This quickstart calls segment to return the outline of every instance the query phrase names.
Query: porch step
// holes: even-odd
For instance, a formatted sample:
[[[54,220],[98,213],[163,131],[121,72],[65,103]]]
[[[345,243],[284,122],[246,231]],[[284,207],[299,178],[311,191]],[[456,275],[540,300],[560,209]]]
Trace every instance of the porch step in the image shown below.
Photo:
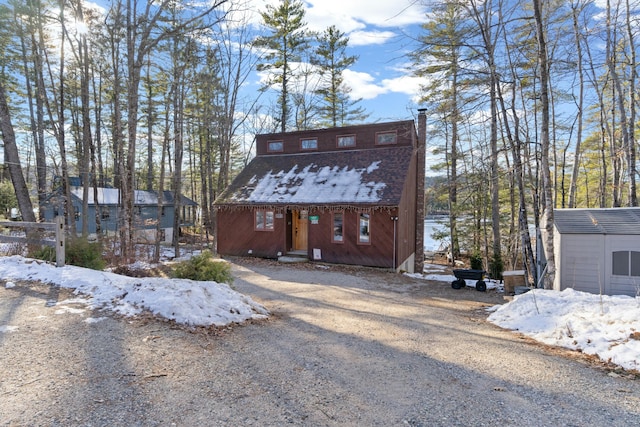
[[[309,260],[307,256],[307,251],[291,251],[282,256],[278,257],[278,261],[284,263],[295,263],[308,262]]]

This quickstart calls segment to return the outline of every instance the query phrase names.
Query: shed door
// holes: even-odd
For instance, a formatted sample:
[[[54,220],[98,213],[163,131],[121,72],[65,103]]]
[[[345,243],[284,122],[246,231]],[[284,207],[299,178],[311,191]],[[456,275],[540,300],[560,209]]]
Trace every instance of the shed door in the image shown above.
[[[293,246],[293,250],[307,251],[308,247],[308,211],[304,210],[299,211],[293,211],[292,214],[293,219],[292,224]]]

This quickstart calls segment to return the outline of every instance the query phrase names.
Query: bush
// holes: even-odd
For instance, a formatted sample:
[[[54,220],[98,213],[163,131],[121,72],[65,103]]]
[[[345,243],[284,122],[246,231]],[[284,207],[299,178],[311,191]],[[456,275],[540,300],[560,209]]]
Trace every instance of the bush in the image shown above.
[[[29,257],[42,260],[49,262],[54,262],[56,259],[56,255],[55,248],[50,246],[44,246],[34,249],[30,249]]]
[[[97,242],[90,242],[85,239],[78,238],[67,241],[66,245],[65,262],[67,264],[97,270],[103,270],[106,264],[102,256],[102,245]]]
[[[473,269],[478,270],[482,270],[483,268],[483,263],[482,256],[479,251],[478,253],[477,251],[471,255],[470,260],[470,268]]]
[[[89,242],[85,239],[76,238],[67,241],[65,255],[65,265],[72,265],[97,270],[103,270],[106,264],[102,257],[102,251],[100,243],[93,243]],[[56,261],[56,255],[55,248],[50,246],[44,246],[30,251],[29,256],[36,259],[40,259],[48,262],[52,262]]]
[[[504,270],[503,262],[500,255],[494,255],[493,259],[489,262],[489,269],[490,277],[495,280],[502,280],[502,274]]]
[[[226,283],[230,284],[234,281],[231,272],[231,268],[229,264],[215,259],[210,251],[206,250],[199,255],[192,257],[190,260],[179,263],[175,268],[174,273],[174,277],[178,278],[195,280],[200,281],[214,281],[220,283]]]

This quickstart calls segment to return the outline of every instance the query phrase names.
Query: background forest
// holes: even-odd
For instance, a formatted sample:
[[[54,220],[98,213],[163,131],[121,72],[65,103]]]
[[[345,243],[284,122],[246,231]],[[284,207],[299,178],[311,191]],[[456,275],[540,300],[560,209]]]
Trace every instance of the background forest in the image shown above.
[[[112,186],[121,189],[124,222],[119,233],[124,260],[132,255],[133,189],[170,190],[199,202],[203,235],[213,235],[215,216],[210,204],[251,157],[256,133],[346,125],[377,119],[353,97],[343,73],[357,65],[358,57],[348,53],[349,34],[332,25],[320,33],[308,30],[304,12],[311,2],[279,0],[260,7],[261,26],[246,19],[256,2],[227,0],[201,2],[114,0],[95,3],[78,0],[5,0],[0,6],[0,116],[5,156],[4,181],[0,188],[9,208],[12,190],[24,219],[54,190],[68,195],[70,177],[81,177],[86,194],[95,187]],[[532,273],[535,269],[531,230],[553,226],[553,208],[637,206],[636,113],[638,104],[636,51],[639,5],[637,0],[466,0],[421,1],[425,23],[414,33],[403,31],[404,46],[396,61],[421,89],[406,100],[410,111],[426,106],[432,173],[427,195],[428,209],[447,212],[452,255],[458,257],[462,247],[497,270],[522,264]],[[248,94],[243,88],[258,73],[262,78],[263,90]],[[549,273],[554,273],[554,259],[549,259]],[[74,212],[67,212],[68,223],[73,222]]]

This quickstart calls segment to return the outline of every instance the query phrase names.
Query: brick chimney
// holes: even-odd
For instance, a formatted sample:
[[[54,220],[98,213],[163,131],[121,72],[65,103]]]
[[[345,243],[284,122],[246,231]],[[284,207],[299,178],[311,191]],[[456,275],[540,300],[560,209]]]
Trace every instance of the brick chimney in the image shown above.
[[[424,185],[425,179],[426,136],[427,129],[426,116],[426,108],[418,109],[418,134],[416,150],[417,151],[416,174],[416,232],[414,272],[422,274],[424,266],[424,228],[425,206],[425,199],[424,195],[425,191]]]

